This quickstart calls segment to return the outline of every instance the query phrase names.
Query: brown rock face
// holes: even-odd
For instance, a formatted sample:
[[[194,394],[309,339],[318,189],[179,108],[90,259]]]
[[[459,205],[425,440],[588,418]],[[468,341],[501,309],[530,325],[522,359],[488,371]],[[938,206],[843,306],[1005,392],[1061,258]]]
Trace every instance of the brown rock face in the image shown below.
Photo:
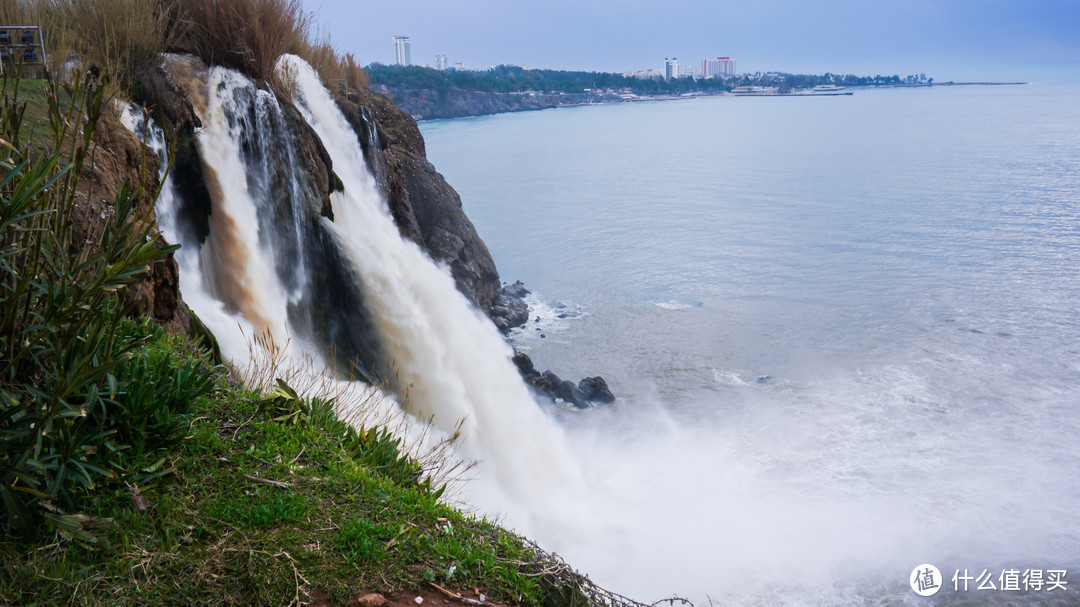
[[[387,200],[401,234],[417,243],[434,259],[448,264],[460,291],[487,314],[491,310],[499,284],[499,277],[493,259],[472,223],[462,210],[460,197],[427,159],[425,144],[414,119],[385,99],[366,90],[347,99],[338,95],[338,104],[358,135],[374,174]]]
[[[118,112],[114,107],[103,110],[95,129],[93,141],[88,151],[89,162],[83,172],[76,195],[76,205],[73,215],[76,245],[83,248],[97,246],[105,223],[110,220],[116,195],[125,182],[141,186],[144,199],[138,204],[149,205],[151,200],[147,194],[155,189],[159,162],[157,156],[118,121]],[[189,311],[180,298],[178,268],[171,254],[150,267],[147,275],[130,289],[128,296],[133,305],[133,314],[149,316],[173,332],[190,333],[191,328]],[[149,221],[157,222],[152,208],[146,209]]]

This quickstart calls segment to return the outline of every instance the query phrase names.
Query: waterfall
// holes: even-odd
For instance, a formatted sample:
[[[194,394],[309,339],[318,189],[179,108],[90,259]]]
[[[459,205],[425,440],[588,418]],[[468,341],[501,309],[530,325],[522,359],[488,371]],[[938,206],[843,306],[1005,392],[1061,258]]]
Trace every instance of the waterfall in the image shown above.
[[[291,82],[295,104],[325,145],[345,189],[332,195],[335,221],[323,220],[337,236],[361,277],[382,342],[391,356],[399,394],[407,395],[405,405],[416,418],[430,419],[435,426],[449,432],[460,422],[465,451],[481,459],[484,471],[497,479],[498,485],[516,495],[537,499],[537,494],[580,482],[578,472],[554,423],[541,411],[511,362],[512,350],[492,324],[457,290],[448,268],[438,266],[414,243],[402,238],[377,191],[356,135],[312,68],[296,56],[286,55],[278,63],[279,74]]]
[[[486,513],[515,513],[509,522],[524,530],[558,518],[564,492],[578,489],[584,482],[559,430],[536,403],[511,362],[512,351],[491,322],[458,291],[448,269],[433,262],[416,244],[401,237],[378,191],[375,181],[361,144],[363,134],[370,149],[378,149],[377,133],[356,134],[312,69],[298,57],[284,56],[277,67],[291,85],[295,105],[327,149],[344,190],[330,195],[331,214],[320,208],[321,193],[309,184],[298,161],[298,128],[273,94],[236,71],[203,65],[194,58],[168,55],[165,66],[171,79],[191,102],[202,124],[195,137],[211,202],[206,234],[198,238],[171,192],[158,201],[159,222],[180,242],[181,284],[185,300],[221,342],[224,356],[241,368],[260,350],[250,344],[254,335],[269,336],[298,367],[340,368],[342,363],[369,380],[386,382],[393,399],[412,419],[431,424],[441,436],[456,436],[460,456],[478,461],[480,478],[464,489]]]

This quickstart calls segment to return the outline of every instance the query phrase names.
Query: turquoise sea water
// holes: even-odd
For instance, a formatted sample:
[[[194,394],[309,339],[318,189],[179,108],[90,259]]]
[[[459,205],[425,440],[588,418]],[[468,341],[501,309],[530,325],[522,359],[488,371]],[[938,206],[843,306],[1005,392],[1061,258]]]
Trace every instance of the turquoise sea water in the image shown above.
[[[907,587],[907,575],[919,563],[935,563],[949,578],[955,570],[1076,569],[1073,596],[1080,596],[1080,523],[1074,513],[1080,494],[1080,415],[1080,83],[1046,81],[1020,86],[860,90],[850,97],[711,98],[598,106],[422,123],[430,158],[458,192],[506,281],[521,279],[535,292],[535,320],[513,338],[538,364],[567,377],[602,374],[620,399],[614,406],[561,414],[562,424],[602,492],[615,492],[612,527],[591,535],[550,533],[559,552],[600,581],[650,601],[677,592],[754,604],[903,604],[995,602],[1014,595],[944,589],[935,599],[921,599]],[[1031,592],[1018,595],[1026,603],[1058,604],[1070,595]]]

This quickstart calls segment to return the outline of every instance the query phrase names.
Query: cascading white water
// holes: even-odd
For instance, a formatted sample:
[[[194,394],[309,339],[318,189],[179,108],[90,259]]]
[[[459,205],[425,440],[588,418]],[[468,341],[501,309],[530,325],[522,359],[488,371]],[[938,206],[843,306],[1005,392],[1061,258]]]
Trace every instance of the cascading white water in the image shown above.
[[[141,108],[129,103],[122,109],[120,121],[158,155],[160,161],[159,176],[161,188],[155,203],[157,222],[163,236],[167,242],[181,245],[181,249],[175,255],[180,271],[180,288],[186,302],[212,330],[223,349],[227,360],[238,361],[248,355],[247,336],[256,335],[255,327],[242,315],[227,312],[222,302],[208,291],[203,275],[199,243],[187,237],[179,225],[179,206],[173,182],[168,173],[169,163],[168,148],[164,133],[151,118],[144,116]]]
[[[447,268],[437,267],[413,242],[404,240],[383,205],[367,167],[356,135],[311,67],[298,57],[286,55],[278,62],[281,75],[293,83],[294,101],[324,143],[345,190],[332,196],[335,220],[327,223],[360,273],[382,341],[390,355],[399,393],[407,393],[407,408],[419,419],[431,419],[436,426],[450,433],[460,421],[465,452],[481,460],[483,473],[495,478],[499,487],[530,506],[514,510],[540,512],[558,507],[557,492],[577,488],[581,482],[577,467],[572,463],[560,432],[536,404],[510,360],[513,352],[491,323],[476,310],[456,288]]]

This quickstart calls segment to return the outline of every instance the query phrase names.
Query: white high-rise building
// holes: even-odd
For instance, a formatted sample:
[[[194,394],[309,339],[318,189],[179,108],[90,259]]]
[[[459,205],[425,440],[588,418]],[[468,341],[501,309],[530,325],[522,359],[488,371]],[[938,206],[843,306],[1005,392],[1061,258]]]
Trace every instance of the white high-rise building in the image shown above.
[[[448,66],[447,61],[447,56],[444,54],[439,54],[435,56],[435,69],[440,70],[446,70]]]
[[[406,36],[394,36],[395,52],[396,57],[395,64],[401,66],[406,66],[411,65],[411,44],[410,37]]]
[[[719,75],[722,77],[731,77],[736,75],[736,67],[735,60],[729,57],[718,57],[719,69]]]
[[[677,58],[665,58],[665,79],[670,80],[679,77],[679,68]]]
[[[702,61],[702,77],[707,78],[727,78],[735,75],[735,61],[729,57],[719,57],[715,60],[706,59]]]

